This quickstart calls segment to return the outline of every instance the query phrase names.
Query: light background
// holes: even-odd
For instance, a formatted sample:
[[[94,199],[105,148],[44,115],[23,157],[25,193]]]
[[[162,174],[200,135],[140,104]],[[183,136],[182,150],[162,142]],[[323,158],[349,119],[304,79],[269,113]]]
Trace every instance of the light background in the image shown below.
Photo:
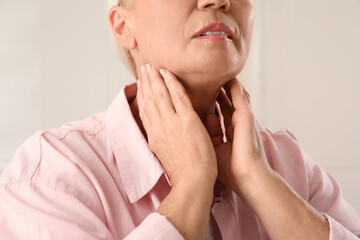
[[[360,0],[277,0],[271,1],[253,0],[256,21],[251,55],[245,69],[239,76],[251,94],[254,111],[261,124],[274,131],[287,128],[296,135],[309,155],[317,162],[335,176],[341,185],[346,200],[360,213],[360,141],[358,137],[360,133],[360,59]],[[68,121],[78,120],[106,109],[124,84],[130,83],[134,80],[121,64],[116,55],[110,39],[107,21],[106,1],[65,0],[61,1],[37,0],[0,0],[0,172],[9,162],[18,146],[38,129],[57,127]]]

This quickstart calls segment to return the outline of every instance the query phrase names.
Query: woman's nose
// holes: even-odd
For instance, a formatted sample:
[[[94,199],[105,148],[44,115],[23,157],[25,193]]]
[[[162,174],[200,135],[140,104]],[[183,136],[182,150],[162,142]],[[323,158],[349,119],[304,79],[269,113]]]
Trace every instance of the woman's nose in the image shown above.
[[[230,0],[198,0],[198,4],[197,4],[199,9],[201,10],[212,9],[217,9],[219,8],[225,11],[228,11],[230,7]]]

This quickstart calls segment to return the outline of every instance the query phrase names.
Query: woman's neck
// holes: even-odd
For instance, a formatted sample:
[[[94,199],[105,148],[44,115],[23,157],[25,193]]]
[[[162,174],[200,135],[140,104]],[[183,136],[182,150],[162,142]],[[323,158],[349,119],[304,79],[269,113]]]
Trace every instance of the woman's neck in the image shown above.
[[[213,113],[215,109],[215,105],[216,99],[220,89],[220,87],[211,90],[209,89],[204,90],[204,88],[200,89],[189,90],[189,89],[186,90],[191,100],[193,107],[195,111],[201,119],[201,120],[205,120],[206,115],[209,113]]]

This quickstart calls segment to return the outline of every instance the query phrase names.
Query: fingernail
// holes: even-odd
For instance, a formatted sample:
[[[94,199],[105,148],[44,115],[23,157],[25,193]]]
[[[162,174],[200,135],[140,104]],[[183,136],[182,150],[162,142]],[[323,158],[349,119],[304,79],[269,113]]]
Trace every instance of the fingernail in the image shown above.
[[[163,69],[159,69],[160,74],[164,77],[165,75],[165,73]]]
[[[150,73],[151,68],[151,64],[146,64],[146,68],[148,73]]]
[[[169,79],[168,78],[164,69],[160,69],[160,71],[159,69],[160,73],[162,76],[165,82],[167,83]]]
[[[143,65],[142,64],[141,69],[142,74],[145,74],[145,66]]]

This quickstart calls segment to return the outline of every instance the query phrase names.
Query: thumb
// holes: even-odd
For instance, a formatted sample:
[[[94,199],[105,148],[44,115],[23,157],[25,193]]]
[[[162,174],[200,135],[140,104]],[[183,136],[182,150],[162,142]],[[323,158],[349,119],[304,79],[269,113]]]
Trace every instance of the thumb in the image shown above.
[[[223,143],[224,143],[223,138],[223,134],[221,126],[220,121],[217,115],[213,113],[208,113],[205,120],[205,126],[209,134],[214,147],[216,147]]]

